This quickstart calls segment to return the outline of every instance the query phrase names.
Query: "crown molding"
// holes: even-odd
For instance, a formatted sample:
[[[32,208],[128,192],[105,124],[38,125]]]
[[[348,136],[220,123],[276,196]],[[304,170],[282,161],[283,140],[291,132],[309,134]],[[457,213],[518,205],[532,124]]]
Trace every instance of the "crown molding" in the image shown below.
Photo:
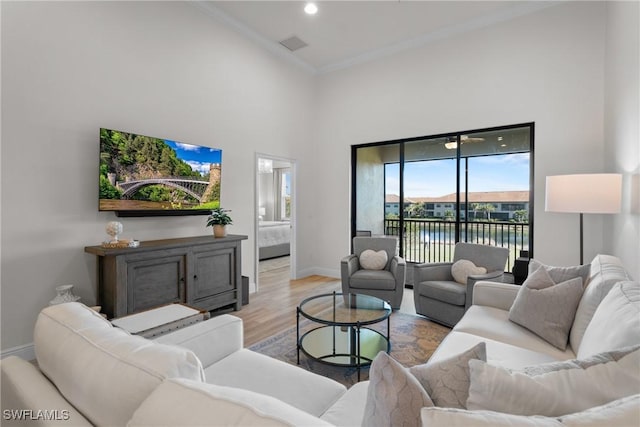
[[[290,51],[280,44],[267,39],[244,24],[232,17],[215,6],[210,2],[204,1],[187,2],[201,11],[208,16],[243,35],[271,53],[284,60],[299,67],[310,74],[317,74],[317,69],[306,62],[292,55]]]
[[[322,67],[317,68],[297,57],[287,49],[275,42],[266,38],[218,8],[210,1],[201,1],[187,2],[213,19],[238,32],[273,54],[313,75],[330,73],[373,61],[405,51],[418,48],[437,41],[457,35],[484,28],[565,3],[570,0],[546,1],[525,2],[515,1],[511,8],[437,30],[412,39],[374,50]]]

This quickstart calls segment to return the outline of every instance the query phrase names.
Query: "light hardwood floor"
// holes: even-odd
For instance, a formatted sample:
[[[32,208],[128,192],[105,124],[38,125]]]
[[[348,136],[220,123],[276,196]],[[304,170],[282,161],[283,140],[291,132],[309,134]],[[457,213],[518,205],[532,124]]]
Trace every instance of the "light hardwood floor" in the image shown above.
[[[340,281],[336,279],[322,276],[311,276],[298,280],[289,280],[289,266],[260,273],[260,287],[259,292],[250,294],[249,304],[244,306],[240,311],[233,312],[232,314],[243,319],[244,327],[244,343],[247,347],[291,327],[295,326],[296,316],[296,308],[303,299],[309,296],[341,290]]]
[[[230,313],[243,319],[244,327],[244,345],[248,347],[269,337],[294,326],[296,321],[296,308],[302,300],[310,296],[336,291],[341,293],[341,284],[339,279],[322,276],[311,276],[297,280],[289,280],[289,265],[260,272],[260,291],[250,294],[249,304],[244,306],[240,311]],[[415,314],[412,290],[405,290],[405,294],[400,311],[406,313]]]

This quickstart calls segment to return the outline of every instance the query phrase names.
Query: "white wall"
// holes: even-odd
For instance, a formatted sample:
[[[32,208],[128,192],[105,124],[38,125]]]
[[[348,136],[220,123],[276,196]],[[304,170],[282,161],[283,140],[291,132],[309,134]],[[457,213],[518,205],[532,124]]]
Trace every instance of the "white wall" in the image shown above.
[[[247,234],[251,240],[243,242],[243,275],[254,274],[254,221],[255,151],[296,159],[302,154],[298,142],[307,140],[313,90],[311,75],[285,63],[215,21],[187,2],[1,2],[2,12],[2,223],[1,296],[3,353],[30,344],[37,313],[54,297],[56,285],[74,283],[76,292],[86,304],[96,304],[96,258],[83,252],[85,246],[98,244],[107,237],[103,227],[115,214],[97,212],[98,129],[107,127],[223,149],[222,205],[232,210],[231,234]],[[208,234],[204,217],[122,218],[124,236],[142,240]]]
[[[621,215],[607,215],[605,226],[605,251],[619,256],[631,272],[635,280],[640,280],[640,92],[640,67],[639,63],[640,49],[640,2],[608,2],[607,7],[607,37],[605,69],[606,74],[605,97],[605,148],[606,172],[623,173],[623,202]]]
[[[623,92],[624,84],[638,84],[627,72],[628,60],[622,52],[607,69],[608,106],[616,113],[608,116],[605,139],[604,121],[605,20],[611,24],[629,23],[625,6],[615,7],[607,20],[605,3],[570,2],[527,16],[331,74],[314,77],[284,63],[188,4],[163,2],[0,2],[2,17],[1,283],[2,353],[30,344],[36,313],[54,297],[54,286],[72,282],[85,303],[92,304],[96,296],[96,260],[82,250],[105,239],[104,225],[115,215],[97,212],[98,127],[108,127],[223,148],[222,204],[233,211],[232,233],[249,235],[250,241],[243,243],[243,274],[253,274],[255,152],[297,160],[297,277],[313,273],[338,275],[340,258],[349,251],[350,145],[377,141],[532,121],[536,123],[535,160],[535,254],[544,262],[569,265],[578,262],[578,215],[544,213],[544,176],[553,174],[591,172],[614,168],[638,176],[638,163],[626,165],[637,144],[637,99]],[[609,225],[622,237],[603,237],[603,218],[595,215],[586,218],[585,258],[607,249],[637,269],[637,241],[638,213],[631,207]],[[202,217],[122,219],[126,237],[145,239],[207,234]],[[633,50],[627,29],[610,30],[609,50],[616,50],[618,42]]]
[[[338,274],[340,256],[349,251],[349,145],[355,144],[535,121],[535,257],[544,262],[561,265],[577,264],[579,260],[579,215],[544,213],[544,184],[546,175],[599,171],[603,169],[603,137],[604,3],[570,2],[491,27],[463,34],[380,60],[322,76],[319,87],[315,146],[316,174],[321,174],[331,164],[331,172],[312,196],[316,200],[332,200],[333,210],[305,209],[323,233],[315,236],[318,248],[313,252],[315,265]],[[593,257],[603,247],[602,220],[594,215],[586,220],[585,259]],[[302,192],[303,206],[312,205],[311,197]]]

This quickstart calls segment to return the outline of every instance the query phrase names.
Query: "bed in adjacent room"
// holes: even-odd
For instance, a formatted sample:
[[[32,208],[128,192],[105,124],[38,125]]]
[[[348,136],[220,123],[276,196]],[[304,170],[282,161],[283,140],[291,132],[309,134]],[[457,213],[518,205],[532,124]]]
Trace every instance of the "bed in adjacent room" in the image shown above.
[[[273,258],[289,255],[290,253],[290,221],[260,221],[259,224],[258,236],[259,260],[263,260]]]

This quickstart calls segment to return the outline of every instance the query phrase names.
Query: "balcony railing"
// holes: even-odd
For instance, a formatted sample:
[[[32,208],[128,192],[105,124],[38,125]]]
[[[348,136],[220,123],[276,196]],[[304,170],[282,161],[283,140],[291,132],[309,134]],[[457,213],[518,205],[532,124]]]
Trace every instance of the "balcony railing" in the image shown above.
[[[455,242],[455,222],[442,220],[410,219],[404,219],[403,256],[407,262],[421,263],[428,262],[448,262],[452,260]],[[529,250],[529,224],[497,221],[472,221],[460,224],[460,240],[465,242],[483,244],[508,248],[509,254],[506,270],[510,272],[520,250]],[[385,219],[385,235],[400,236],[400,219]]]

